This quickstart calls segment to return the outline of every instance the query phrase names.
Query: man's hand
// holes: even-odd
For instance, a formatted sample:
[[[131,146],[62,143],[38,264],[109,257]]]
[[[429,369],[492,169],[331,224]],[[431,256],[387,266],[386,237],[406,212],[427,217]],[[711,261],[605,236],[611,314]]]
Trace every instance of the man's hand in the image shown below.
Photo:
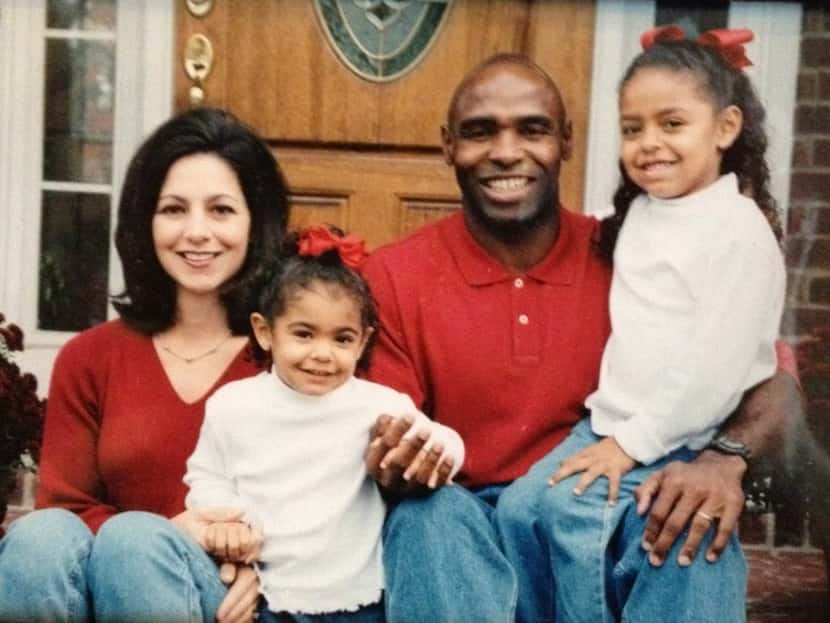
[[[231,563],[223,563],[220,568],[220,578],[229,588],[216,613],[216,623],[249,623],[254,620],[259,600],[259,581],[254,569],[247,565]]]
[[[428,493],[430,481],[437,487],[447,482],[452,465],[452,461],[439,461],[441,453],[423,450],[429,438],[428,431],[420,430],[414,435],[405,436],[414,423],[414,418],[410,416],[393,417],[388,415],[380,415],[370,433],[370,442],[366,452],[365,459],[368,472],[386,492],[398,497],[402,496]]]
[[[406,468],[402,478],[406,481],[414,481],[432,490],[451,483],[450,476],[454,463],[453,459],[443,455],[444,445],[438,442],[429,447],[423,446]],[[385,458],[380,464],[384,465]]]
[[[688,524],[689,532],[678,557],[678,565],[688,566],[696,554],[704,536],[714,523],[717,532],[706,554],[708,562],[715,562],[723,551],[736,525],[744,504],[744,494],[740,483],[748,465],[741,457],[724,455],[711,451],[703,451],[692,463],[672,462],[661,470],[651,474],[634,492],[638,502],[637,511],[642,515],[651,508],[643,537],[643,548],[649,551],[649,561],[656,566],[661,565],[678,536]]]
[[[548,481],[550,485],[554,485],[566,478],[577,473],[583,473],[574,490],[574,495],[582,495],[587,488],[600,476],[605,476],[609,482],[608,503],[613,506],[617,501],[621,479],[624,474],[628,472],[636,465],[636,461],[632,458],[621,448],[613,437],[606,437],[600,441],[587,447],[566,459]]]

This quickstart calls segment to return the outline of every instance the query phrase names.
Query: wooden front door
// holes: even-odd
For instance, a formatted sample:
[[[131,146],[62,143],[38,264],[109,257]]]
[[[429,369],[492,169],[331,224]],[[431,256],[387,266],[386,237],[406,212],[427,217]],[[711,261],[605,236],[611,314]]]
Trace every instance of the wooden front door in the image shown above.
[[[443,27],[417,67],[395,80],[379,83],[362,78],[344,64],[326,38],[312,0],[215,0],[213,9],[204,17],[193,17],[180,1],[177,10],[177,110],[189,107],[188,92],[192,84],[185,73],[181,59],[187,38],[198,32],[210,38],[215,54],[213,69],[204,82],[205,103],[226,108],[257,130],[272,145],[292,191],[292,225],[325,222],[365,236],[372,248],[400,237],[417,227],[459,208],[460,202],[453,172],[442,160],[439,130],[453,89],[470,67],[495,52],[524,52],[557,79],[575,127],[575,154],[564,169],[561,187],[563,202],[572,209],[581,210],[593,42],[594,3],[580,0],[455,0],[450,6]]]

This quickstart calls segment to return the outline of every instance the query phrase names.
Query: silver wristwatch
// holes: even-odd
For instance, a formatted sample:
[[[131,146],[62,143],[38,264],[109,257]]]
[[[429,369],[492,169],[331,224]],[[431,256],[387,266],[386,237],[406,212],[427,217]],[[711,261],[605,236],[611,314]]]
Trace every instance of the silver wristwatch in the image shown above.
[[[749,447],[742,442],[730,438],[724,435],[719,435],[712,440],[705,448],[716,451],[723,454],[739,456],[748,462],[751,453]]]

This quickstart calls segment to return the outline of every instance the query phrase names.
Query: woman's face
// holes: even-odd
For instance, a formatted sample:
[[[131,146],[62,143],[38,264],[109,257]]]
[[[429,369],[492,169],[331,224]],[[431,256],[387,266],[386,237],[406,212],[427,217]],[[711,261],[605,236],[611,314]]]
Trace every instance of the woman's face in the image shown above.
[[[156,253],[162,267],[176,283],[179,294],[215,295],[220,286],[236,274],[244,263],[250,233],[251,215],[235,172],[224,160],[214,153],[198,153],[180,158],[169,169],[161,190],[152,222],[152,233]]]

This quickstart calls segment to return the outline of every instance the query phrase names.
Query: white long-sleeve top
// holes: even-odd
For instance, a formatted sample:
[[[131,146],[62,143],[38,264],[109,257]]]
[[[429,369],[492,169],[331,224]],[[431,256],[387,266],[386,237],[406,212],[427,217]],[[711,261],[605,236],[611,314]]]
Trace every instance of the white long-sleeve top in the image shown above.
[[[700,450],[712,439],[718,427],[738,404],[744,391],[773,374],[776,364],[774,343],[777,338],[785,293],[785,262],[769,225],[755,202],[739,193],[736,175],[728,174],[703,190],[681,198],[666,200],[642,194],[632,202],[615,249],[610,304],[612,331],[602,357],[599,388],[586,399],[594,433],[613,437],[627,454],[646,465],[682,446]]]
[[[379,601],[384,584],[381,557],[381,536],[385,507],[375,482],[367,475],[364,459],[371,427],[379,414],[416,416],[415,427],[431,430],[430,442],[443,441],[446,455],[454,457],[454,472],[460,469],[464,456],[463,442],[455,431],[430,420],[419,412],[409,397],[384,386],[353,378],[327,395],[311,396],[296,392],[283,383],[276,374],[264,372],[256,376],[224,385],[207,401],[205,417],[195,451],[188,460],[185,482],[191,488],[185,500],[186,508],[235,507],[244,511],[249,522],[263,530],[264,542],[257,568],[261,589],[272,610],[314,614],[355,609]]]

